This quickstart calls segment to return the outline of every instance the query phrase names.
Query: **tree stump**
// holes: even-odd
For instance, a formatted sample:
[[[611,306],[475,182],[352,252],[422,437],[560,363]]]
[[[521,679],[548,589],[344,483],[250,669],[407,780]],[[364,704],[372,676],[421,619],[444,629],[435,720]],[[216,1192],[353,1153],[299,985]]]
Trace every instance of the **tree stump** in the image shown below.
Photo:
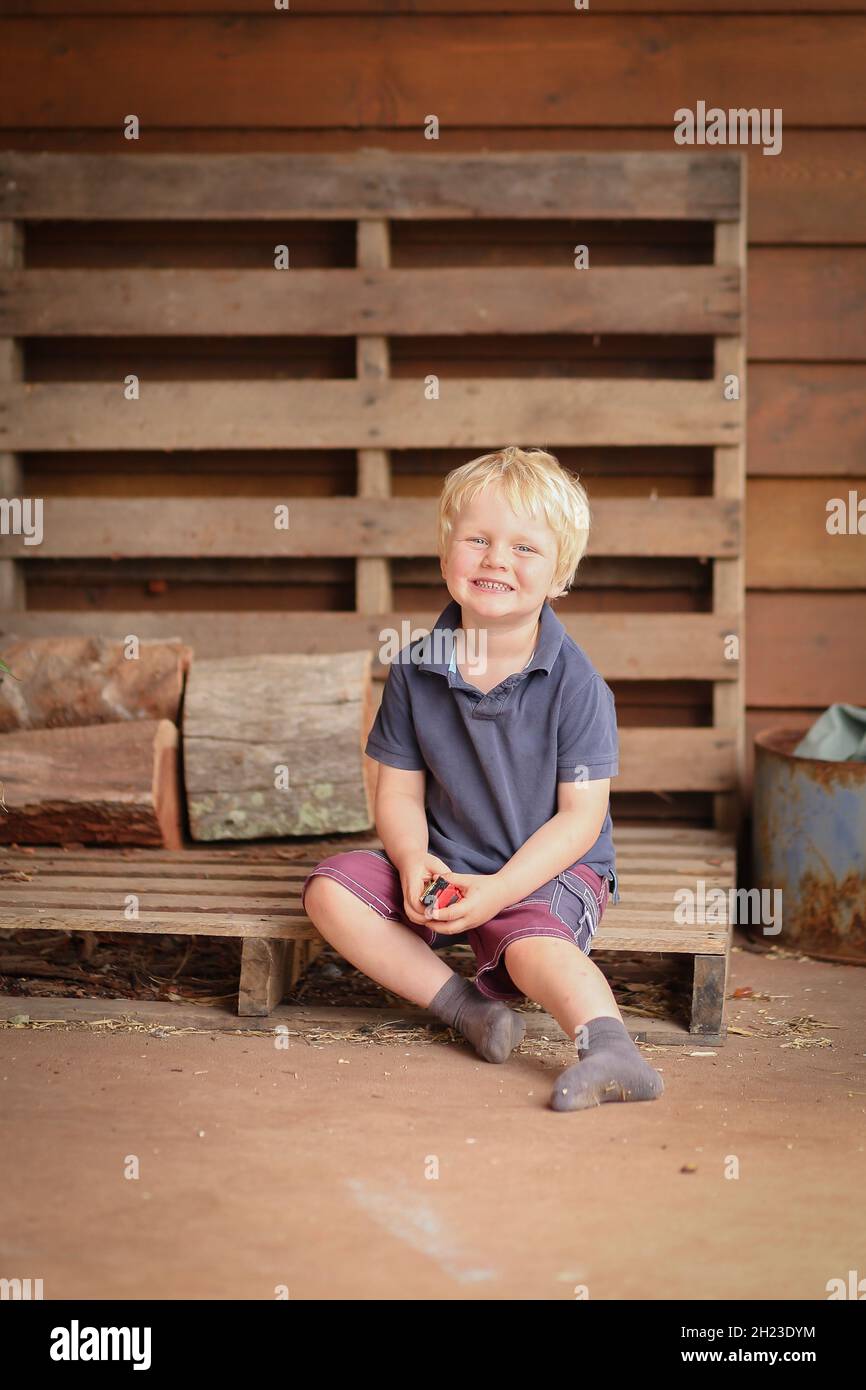
[[[15,732],[0,736],[0,793],[6,809],[0,803],[0,843],[50,843],[77,842],[116,845],[153,845],[176,849],[183,847],[178,764],[178,730],[170,721],[135,720],[130,722],[74,728]]]
[[[0,674],[0,734],[18,730],[83,726],[139,719],[178,721],[185,674],[189,669],[193,650],[176,639],[165,641],[139,641],[135,657],[125,655],[132,647],[120,641],[76,636],[3,641],[0,655],[14,675]]]
[[[363,748],[374,717],[370,651],[303,655],[260,655],[195,661],[187,681],[183,719],[183,770],[191,836],[198,841],[361,832],[372,827],[372,789]]]

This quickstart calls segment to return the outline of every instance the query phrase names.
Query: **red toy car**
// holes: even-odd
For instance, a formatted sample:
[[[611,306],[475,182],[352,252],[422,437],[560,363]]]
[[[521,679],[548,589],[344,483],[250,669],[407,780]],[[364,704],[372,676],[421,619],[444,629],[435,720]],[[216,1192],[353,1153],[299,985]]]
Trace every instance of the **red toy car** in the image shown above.
[[[462,899],[465,895],[465,891],[440,876],[431,881],[420,900],[425,907],[445,908],[452,905]]]

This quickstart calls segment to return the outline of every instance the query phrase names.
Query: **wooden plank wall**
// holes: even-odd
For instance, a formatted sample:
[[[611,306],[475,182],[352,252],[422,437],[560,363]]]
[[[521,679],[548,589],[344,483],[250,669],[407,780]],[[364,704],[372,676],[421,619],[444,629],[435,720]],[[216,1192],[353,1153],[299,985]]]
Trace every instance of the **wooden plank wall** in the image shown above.
[[[750,728],[818,711],[834,699],[866,704],[866,537],[827,535],[826,500],[866,491],[866,84],[866,0],[740,0],[723,14],[712,0],[592,0],[588,14],[561,0],[294,0],[286,13],[258,0],[4,0],[0,42],[7,64],[0,92],[0,142],[6,149],[130,153],[120,123],[129,112],[141,120],[141,152],[349,151],[371,146],[412,153],[583,150],[673,150],[673,112],[696,103],[783,109],[783,151],[775,157],[746,146],[749,188],[746,674]],[[712,376],[711,339],[658,334],[648,341],[623,334],[426,338],[340,337],[126,340],[134,369],[163,379],[411,377],[431,369],[443,376],[624,375]],[[217,583],[225,609],[347,609],[380,607],[385,579],[375,560],[244,563],[55,560],[27,567],[29,608],[211,608]],[[354,449],[316,451],[144,453],[27,454],[26,490],[50,498],[273,496],[288,471],[294,496],[379,495],[381,476],[375,449],[363,449],[358,481]],[[392,224],[389,245],[374,224],[359,248],[349,221],[293,227],[293,265],[304,267],[546,266],[563,224],[521,220],[510,208],[500,226],[436,220]],[[257,266],[256,228],[243,224],[80,227],[73,220],[28,227],[27,265],[62,267]],[[597,497],[699,497],[713,492],[711,449],[558,449]],[[588,563],[584,582],[559,611],[709,611],[707,566],[686,560]],[[28,338],[21,363],[3,364],[34,382],[113,380],[118,354],[108,332],[71,339]],[[630,682],[615,687],[623,723],[683,725],[709,723],[712,686]],[[658,259],[659,226],[603,228],[589,224],[567,230],[591,246],[596,265],[652,264]],[[397,497],[435,497],[444,472],[470,455],[419,446],[392,454],[393,489]],[[409,558],[392,562],[394,608],[429,609],[439,567]],[[677,266],[713,263],[705,226],[665,227],[665,257]],[[441,121],[439,145],[423,139],[429,114]]]

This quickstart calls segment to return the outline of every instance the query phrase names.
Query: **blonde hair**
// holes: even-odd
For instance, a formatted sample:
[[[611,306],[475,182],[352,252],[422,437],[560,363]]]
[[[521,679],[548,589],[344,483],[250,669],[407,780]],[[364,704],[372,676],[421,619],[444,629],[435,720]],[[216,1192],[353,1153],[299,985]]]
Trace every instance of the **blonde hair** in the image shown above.
[[[587,547],[591,517],[587,494],[578,477],[562,467],[555,455],[539,448],[526,450],[513,445],[478,457],[447,473],[439,501],[438,522],[438,542],[440,559],[445,557],[457,513],[488,485],[500,485],[513,511],[524,510],[536,520],[540,511],[558,538],[558,559],[552,582],[555,598],[566,594]]]

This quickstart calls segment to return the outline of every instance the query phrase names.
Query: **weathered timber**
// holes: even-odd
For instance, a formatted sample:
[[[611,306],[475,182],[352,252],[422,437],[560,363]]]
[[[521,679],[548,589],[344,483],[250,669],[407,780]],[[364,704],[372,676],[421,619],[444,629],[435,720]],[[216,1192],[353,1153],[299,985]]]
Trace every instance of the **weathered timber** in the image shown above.
[[[262,837],[340,833],[369,829],[372,824],[372,767],[362,754],[374,713],[370,651],[355,651],[312,656],[271,654],[197,661],[188,679],[183,716],[184,775],[191,835],[196,840],[251,839]]]
[[[5,801],[5,814],[0,808],[0,840],[4,843],[66,843],[159,846],[177,850],[182,844],[178,765],[178,730],[169,720],[136,720],[128,722],[75,728],[18,731],[0,736],[0,785]]]
[[[13,674],[0,673],[0,734],[18,730],[69,727],[120,722],[139,719],[178,721],[184,680],[193,652],[179,641],[137,641],[137,645],[98,637],[61,636],[0,642],[0,656]]]

